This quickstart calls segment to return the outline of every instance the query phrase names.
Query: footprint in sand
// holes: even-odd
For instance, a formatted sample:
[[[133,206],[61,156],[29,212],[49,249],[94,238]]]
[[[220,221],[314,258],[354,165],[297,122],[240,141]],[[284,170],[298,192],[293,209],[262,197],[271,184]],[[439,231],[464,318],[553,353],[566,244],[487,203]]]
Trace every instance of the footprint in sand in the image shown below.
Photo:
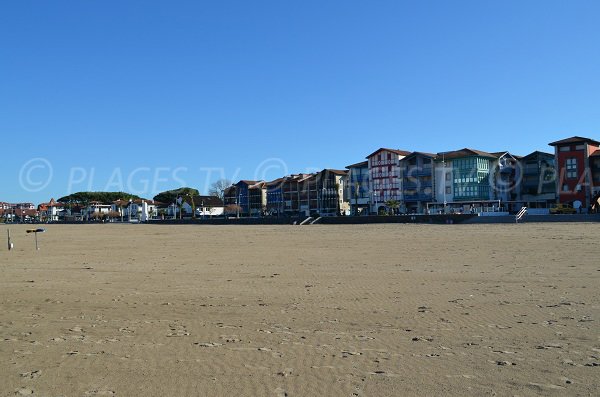
[[[35,379],[41,376],[41,370],[36,370],[34,371],[22,373],[19,375],[23,378],[31,379]]]
[[[275,389],[275,393],[276,397],[287,397],[289,396],[287,392],[283,389],[279,387]]]
[[[196,342],[193,344],[202,347],[215,347],[222,346],[222,344],[218,343],[208,342],[206,343]]]
[[[286,368],[285,370],[277,372],[276,375],[286,377],[291,376],[293,372],[293,369],[291,368]]]
[[[115,391],[109,390],[92,390],[85,392],[86,397],[87,396],[113,396],[117,393]]]

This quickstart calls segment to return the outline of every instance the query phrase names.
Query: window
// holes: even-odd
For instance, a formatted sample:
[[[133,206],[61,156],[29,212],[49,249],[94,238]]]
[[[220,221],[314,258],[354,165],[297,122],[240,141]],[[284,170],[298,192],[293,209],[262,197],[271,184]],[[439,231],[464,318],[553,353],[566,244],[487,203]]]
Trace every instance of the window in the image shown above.
[[[568,192],[569,190],[569,188],[567,184],[564,184],[562,187],[563,192]]]
[[[451,179],[451,174],[447,172],[445,175],[445,179],[446,181],[450,181]]]
[[[563,146],[559,148],[559,151],[564,152],[570,151],[570,146]]]
[[[566,177],[570,179],[578,178],[577,177],[577,159],[573,158],[568,158],[566,161]]]
[[[451,188],[452,187],[448,186],[446,188],[446,194],[451,194]]]

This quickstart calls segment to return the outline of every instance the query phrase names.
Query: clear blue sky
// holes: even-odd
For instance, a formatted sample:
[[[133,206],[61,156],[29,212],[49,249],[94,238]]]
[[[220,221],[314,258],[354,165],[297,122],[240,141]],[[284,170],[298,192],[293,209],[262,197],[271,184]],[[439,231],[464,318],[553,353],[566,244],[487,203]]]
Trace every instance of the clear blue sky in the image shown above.
[[[378,146],[434,152],[470,147],[490,151],[508,150],[517,154],[549,149],[547,142],[576,134],[600,139],[600,1],[594,1],[282,1],[3,1],[0,6],[0,126],[1,148],[0,201],[46,201],[78,190],[118,190],[119,186],[149,198],[161,190],[178,187],[183,182],[202,191],[221,174],[216,170],[209,174],[207,168],[221,169],[227,179],[277,178],[280,174],[326,168],[341,168],[361,160]]]

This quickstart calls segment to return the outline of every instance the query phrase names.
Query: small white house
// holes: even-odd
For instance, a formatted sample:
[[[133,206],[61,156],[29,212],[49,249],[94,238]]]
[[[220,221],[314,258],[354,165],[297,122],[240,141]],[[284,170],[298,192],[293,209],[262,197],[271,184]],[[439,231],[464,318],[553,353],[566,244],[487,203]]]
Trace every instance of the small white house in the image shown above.
[[[64,206],[62,203],[57,202],[52,198],[48,203],[43,203],[38,206],[39,216],[40,214],[41,218],[47,221],[58,221],[60,218],[60,214],[62,210],[63,212]]]
[[[103,215],[107,214],[111,211],[112,207],[110,204],[104,204],[100,202],[94,201],[88,204],[87,206],[82,209],[82,215],[84,219],[88,219],[93,218],[94,214],[99,215]]]
[[[120,214],[120,217],[124,220],[133,220],[144,221],[155,218],[157,215],[157,203],[151,200],[143,199],[139,199],[135,200],[116,200],[111,206],[111,210]]]
[[[224,206],[223,202],[220,198],[212,196],[194,196],[193,199],[194,206],[192,206],[192,202],[189,197],[185,197],[182,201],[181,207],[183,211],[183,215],[188,217],[193,215],[193,207],[195,207],[195,217],[204,217],[221,216],[224,212]],[[171,212],[174,208],[175,213],[178,214],[179,210],[176,206],[170,206]]]

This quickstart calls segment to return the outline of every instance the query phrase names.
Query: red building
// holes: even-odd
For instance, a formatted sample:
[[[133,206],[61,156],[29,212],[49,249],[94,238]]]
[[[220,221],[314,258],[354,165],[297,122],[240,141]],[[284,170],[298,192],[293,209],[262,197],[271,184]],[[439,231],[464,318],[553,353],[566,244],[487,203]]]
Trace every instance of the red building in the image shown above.
[[[592,198],[600,186],[600,180],[594,180],[592,172],[596,165],[594,161],[596,154],[600,148],[600,142],[589,138],[575,136],[570,138],[565,139],[550,143],[555,149],[556,166],[557,178],[556,182],[558,202],[572,204],[575,208],[582,207],[585,211],[591,204]]]
[[[368,161],[369,175],[373,197],[371,203],[371,212],[378,213],[385,209],[385,202],[389,200],[395,200],[399,202],[402,200],[402,189],[400,177],[400,160],[411,154],[411,152],[402,150],[380,148],[366,157]]]

